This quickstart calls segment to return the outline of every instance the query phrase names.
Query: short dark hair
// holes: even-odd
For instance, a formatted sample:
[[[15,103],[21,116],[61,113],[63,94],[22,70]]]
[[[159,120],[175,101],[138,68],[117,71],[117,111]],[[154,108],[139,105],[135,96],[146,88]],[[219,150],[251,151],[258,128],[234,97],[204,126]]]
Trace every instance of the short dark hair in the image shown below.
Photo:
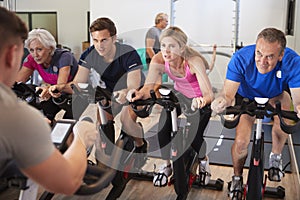
[[[262,38],[267,41],[271,43],[277,42],[281,45],[282,49],[282,52],[285,49],[286,45],[286,39],[285,35],[282,31],[275,28],[265,28],[258,34],[257,39],[256,41],[261,38]]]
[[[117,34],[116,27],[113,21],[108,18],[104,17],[100,18],[99,18],[92,22],[92,24],[91,24],[89,29],[90,33],[97,31],[101,31],[107,29],[109,31],[110,35],[111,36],[115,36]]]
[[[28,36],[28,30],[25,24],[15,13],[10,11],[5,8],[0,6],[0,37],[0,51],[8,44],[16,44],[21,41],[24,42],[25,38],[26,40]]]

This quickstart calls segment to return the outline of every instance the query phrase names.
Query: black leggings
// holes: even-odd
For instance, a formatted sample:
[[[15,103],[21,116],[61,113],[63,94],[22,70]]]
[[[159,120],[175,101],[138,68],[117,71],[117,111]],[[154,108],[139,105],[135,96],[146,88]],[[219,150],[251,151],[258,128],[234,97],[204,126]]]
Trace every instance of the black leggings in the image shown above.
[[[211,116],[211,110],[209,105],[208,105],[201,109],[200,109],[192,116],[187,117],[187,122],[191,124],[189,128],[188,135],[186,139],[186,146],[191,146],[197,153],[199,152],[203,142],[204,141],[203,136],[204,132],[209,121]],[[162,159],[166,159],[164,160],[170,159],[171,139],[172,126],[171,121],[171,113],[166,111],[163,109],[160,116],[158,128],[159,128],[158,136],[159,146],[160,146]],[[181,112],[180,108],[177,108],[177,112],[179,116]],[[166,116],[169,115],[168,117]]]

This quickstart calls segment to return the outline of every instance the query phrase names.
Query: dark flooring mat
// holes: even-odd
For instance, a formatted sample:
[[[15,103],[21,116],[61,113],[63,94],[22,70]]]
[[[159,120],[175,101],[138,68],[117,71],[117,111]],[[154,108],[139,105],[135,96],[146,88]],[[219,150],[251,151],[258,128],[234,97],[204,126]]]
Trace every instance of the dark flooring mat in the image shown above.
[[[223,139],[209,138],[204,139],[206,140],[208,144],[215,144],[211,151],[208,154],[209,159],[211,164],[223,165],[228,166],[232,166],[231,149],[232,143],[233,145],[233,140]],[[264,159],[265,165],[265,169],[269,169],[269,163],[268,165],[269,159],[269,155],[271,151],[271,144],[267,143],[266,142],[264,147],[265,155],[265,161]],[[289,152],[288,145],[285,145],[282,153],[283,161],[283,166],[290,162],[290,156]],[[249,167],[250,157],[252,145],[252,142],[251,142],[248,149],[249,154],[245,164],[245,167]],[[287,166],[286,171],[290,171],[290,166]]]
[[[231,148],[235,135],[235,129],[228,129],[222,126],[220,121],[211,120],[208,125],[204,135],[205,139],[207,143],[207,152],[210,159],[210,163],[219,165],[232,166],[231,152]],[[149,142],[149,146],[148,155],[151,157],[155,157],[160,158],[161,154],[159,148],[157,136],[158,126],[157,124],[151,128],[145,135],[146,140]],[[272,126],[268,125],[263,125],[264,134],[265,138],[265,162],[266,170],[268,167],[268,159],[271,149],[271,130]],[[300,166],[300,134],[296,133],[293,138],[294,146],[298,163],[298,166]],[[286,143],[282,153],[283,155],[283,167],[290,161],[290,156],[288,146]],[[252,142],[249,146],[249,155],[246,161],[245,167],[249,167],[250,154],[252,146]],[[290,166],[286,167],[286,171],[290,171]]]
[[[223,126],[220,121],[212,120],[211,119],[208,125],[204,134],[205,137],[214,138],[218,138],[222,135],[223,138],[225,139],[229,139],[234,140],[235,136],[235,129],[228,129],[224,127]],[[271,143],[271,138],[272,140],[271,133],[272,125],[265,124],[264,123],[262,128],[264,131],[265,142],[267,143]],[[298,132],[293,134],[292,137],[294,145],[295,146],[299,145],[300,147],[300,129]],[[255,130],[255,126],[254,124],[254,128]],[[253,137],[252,135],[251,139]]]
[[[235,128],[231,129],[226,128],[222,125],[220,121],[212,120],[211,119],[208,125],[204,134],[205,137],[212,138],[219,138],[220,136],[225,139],[234,140],[235,136]],[[269,125],[263,125],[263,129],[265,133],[264,135],[265,137],[265,142],[270,143],[271,141],[271,128],[273,128]],[[252,135],[251,139],[253,137]],[[254,127],[255,129],[255,124]]]

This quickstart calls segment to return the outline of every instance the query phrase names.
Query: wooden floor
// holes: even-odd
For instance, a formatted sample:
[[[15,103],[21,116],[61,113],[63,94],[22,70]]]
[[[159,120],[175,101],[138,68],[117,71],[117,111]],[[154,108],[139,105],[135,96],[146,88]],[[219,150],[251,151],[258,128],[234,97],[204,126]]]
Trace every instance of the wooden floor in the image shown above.
[[[154,187],[151,181],[131,180],[126,187],[120,198],[122,200],[176,200],[176,194],[172,186],[168,186],[160,188]],[[211,190],[207,189],[192,189],[189,194],[188,199],[191,200],[201,199],[206,200],[225,200],[229,199],[227,196],[227,182],[231,181],[232,172],[232,168],[228,167],[212,165],[211,167],[212,175],[212,179],[221,178],[224,182],[224,186],[222,191]],[[268,182],[266,186],[272,187],[276,187],[280,185],[285,188],[286,194],[286,200],[300,200],[300,197],[295,197],[296,193],[293,180],[290,178],[291,174],[286,174],[283,180],[279,183]],[[87,197],[68,197],[61,195],[56,195],[54,199],[57,200],[80,200],[87,199],[92,200],[101,199],[105,199],[111,188],[110,186],[98,194]],[[152,168],[154,163],[159,163],[162,161],[154,159],[155,160],[149,160],[145,168],[149,167]],[[244,180],[246,180],[247,169],[245,171],[245,175]],[[265,200],[270,200],[275,198],[265,198]]]
[[[127,184],[126,188],[119,199],[122,200],[163,200],[172,200],[176,199],[176,195],[174,191],[173,186],[168,186],[160,188],[154,187],[151,181],[132,180]],[[232,172],[232,168],[228,167],[212,165],[211,167],[212,175],[213,179],[221,178],[224,182],[224,186],[222,191],[218,191],[206,189],[191,189],[188,198],[190,200],[202,199],[207,200],[225,200],[229,199],[227,196],[227,182],[231,180]],[[300,197],[295,196],[296,192],[294,186],[295,184],[291,178],[291,174],[287,174],[280,183],[267,182],[267,186],[272,187],[277,187],[279,184],[285,188],[286,194],[285,200],[300,200]],[[73,196],[55,195],[52,200],[97,200],[101,200],[105,199],[111,188],[111,185],[97,194],[89,196]],[[14,200],[18,199],[18,190],[8,190],[0,195],[0,200]],[[149,160],[147,166],[151,168],[151,165],[157,161],[153,160]],[[265,198],[265,200],[270,200],[275,198]],[[247,174],[247,170],[245,170],[245,175]],[[42,192],[42,189],[39,191]]]

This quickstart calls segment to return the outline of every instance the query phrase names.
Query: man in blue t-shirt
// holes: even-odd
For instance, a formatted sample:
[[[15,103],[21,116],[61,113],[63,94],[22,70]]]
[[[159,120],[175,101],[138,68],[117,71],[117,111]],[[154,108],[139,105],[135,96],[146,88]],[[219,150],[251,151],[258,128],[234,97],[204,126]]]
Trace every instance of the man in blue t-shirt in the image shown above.
[[[291,105],[291,97],[285,90],[289,89],[291,94],[296,112],[300,115],[300,58],[298,54],[292,50],[286,47],[286,39],[283,32],[274,28],[266,28],[259,33],[255,45],[246,46],[235,53],[228,65],[225,83],[220,96],[214,100],[211,107],[214,112],[219,113],[223,111],[234,102],[239,103],[243,97],[254,101],[254,97],[264,97],[269,98],[269,102],[274,106],[277,100],[281,101],[283,110],[289,110]],[[255,119],[247,115],[243,115],[236,129],[236,135],[234,143],[231,150],[234,173],[232,178],[231,191],[238,191],[242,192],[242,179],[243,167],[246,161],[251,134],[252,127]],[[270,154],[269,163],[270,167],[269,174],[270,181],[280,181],[283,175],[282,168],[282,162],[281,153],[288,135],[281,130],[278,117],[275,115],[272,131],[272,150]]]

